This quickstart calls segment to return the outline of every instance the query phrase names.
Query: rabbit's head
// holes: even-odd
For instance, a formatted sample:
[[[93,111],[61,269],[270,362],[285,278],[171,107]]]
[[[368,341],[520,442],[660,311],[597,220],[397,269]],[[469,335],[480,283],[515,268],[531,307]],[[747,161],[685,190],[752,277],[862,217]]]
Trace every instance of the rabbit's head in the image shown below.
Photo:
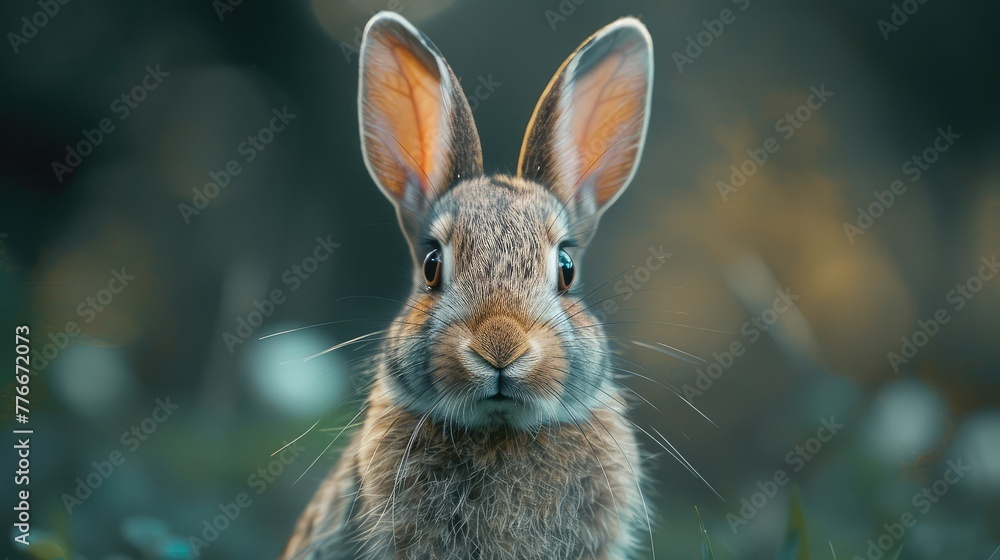
[[[589,410],[614,406],[610,354],[602,329],[577,295],[581,257],[596,228],[599,217],[626,188],[637,168],[647,128],[652,80],[652,44],[646,28],[634,17],[617,20],[588,39],[563,63],[538,102],[523,141],[516,176],[484,175],[480,142],[469,105],[452,70],[432,42],[399,15],[384,11],[368,22],[362,43],[359,111],[364,159],[374,181],[395,206],[414,261],[417,287],[391,328],[384,349],[381,373],[391,403],[468,428],[495,422],[523,429],[586,418]]]

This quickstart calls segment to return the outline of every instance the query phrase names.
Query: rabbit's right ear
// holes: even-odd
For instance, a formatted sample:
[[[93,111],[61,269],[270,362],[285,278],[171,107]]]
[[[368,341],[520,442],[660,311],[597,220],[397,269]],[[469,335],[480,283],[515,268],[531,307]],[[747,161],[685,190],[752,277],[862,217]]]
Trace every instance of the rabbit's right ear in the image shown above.
[[[480,141],[472,119],[471,109],[453,72],[432,42],[399,14],[386,11],[375,15],[366,26],[360,50],[359,114],[362,149],[366,165],[372,177],[386,196],[396,205],[404,231],[413,240],[431,203],[460,178],[483,174]]]
[[[626,188],[638,166],[648,124],[653,72],[652,42],[644,25],[638,19],[626,17],[610,24],[588,39],[564,62],[547,87],[536,107],[523,141],[518,168],[518,175],[545,184],[566,206],[581,232],[592,232],[597,219]]]

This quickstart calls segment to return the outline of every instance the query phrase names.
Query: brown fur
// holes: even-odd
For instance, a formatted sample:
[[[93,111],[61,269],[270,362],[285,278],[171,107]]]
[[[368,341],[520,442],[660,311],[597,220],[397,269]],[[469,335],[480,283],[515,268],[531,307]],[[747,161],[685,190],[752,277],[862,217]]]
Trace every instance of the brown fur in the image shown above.
[[[282,558],[319,560],[452,559],[620,560],[634,556],[650,523],[643,496],[640,456],[614,372],[603,329],[573,292],[565,293],[559,282],[558,254],[565,250],[577,264],[601,213],[628,184],[642,148],[651,76],[651,47],[642,25],[625,19],[608,26],[574,53],[547,88],[525,140],[525,149],[538,151],[516,177],[483,175],[478,139],[467,104],[449,67],[429,40],[396,15],[379,14],[369,23],[362,48],[361,139],[372,178],[396,205],[420,278],[423,255],[438,250],[443,263],[440,286],[415,288],[390,330],[379,354],[362,426],[300,519]],[[380,84],[410,84],[420,102],[398,103],[403,87],[380,96]],[[607,120],[617,107],[626,107],[629,119]],[[609,146],[594,156],[593,146]],[[603,99],[604,89],[619,97]],[[444,126],[442,135],[425,133]],[[397,69],[390,61],[407,61]],[[574,106],[575,95],[587,96]]]
[[[559,558],[615,560],[627,557],[635,536],[632,528],[644,521],[634,472],[640,457],[629,427],[614,412],[598,412],[585,422],[546,426],[536,434],[512,431],[501,425],[479,430],[449,429],[446,424],[421,421],[419,414],[375,404],[341,465],[317,497],[325,502],[332,497],[338,511],[353,509],[348,534],[328,535],[341,554],[330,558],[491,559],[510,558],[549,560]],[[322,522],[307,530],[301,523],[299,534],[313,536],[313,544],[322,543]],[[330,496],[341,488],[342,495]]]

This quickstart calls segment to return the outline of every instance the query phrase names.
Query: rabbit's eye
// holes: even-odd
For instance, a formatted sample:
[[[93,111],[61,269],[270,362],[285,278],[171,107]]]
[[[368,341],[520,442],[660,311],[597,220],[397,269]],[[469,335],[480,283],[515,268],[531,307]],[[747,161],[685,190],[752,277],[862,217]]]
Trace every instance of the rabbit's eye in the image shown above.
[[[436,288],[440,286],[442,265],[442,257],[440,248],[434,248],[426,255],[423,266],[423,271],[425,282],[429,288]]]
[[[565,293],[571,287],[575,275],[574,264],[571,257],[565,249],[560,249],[558,253],[558,264],[559,268],[558,275],[558,289],[559,293]]]

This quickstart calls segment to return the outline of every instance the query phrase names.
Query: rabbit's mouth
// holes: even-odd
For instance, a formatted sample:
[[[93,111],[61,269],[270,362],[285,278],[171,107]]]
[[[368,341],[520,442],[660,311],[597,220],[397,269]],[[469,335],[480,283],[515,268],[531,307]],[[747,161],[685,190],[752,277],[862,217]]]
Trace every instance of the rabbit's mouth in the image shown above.
[[[425,411],[433,409],[432,418],[446,418],[471,428],[499,422],[513,428],[536,429],[539,425],[559,421],[579,414],[562,411],[574,410],[577,400],[587,400],[582,395],[564,401],[564,394],[579,383],[568,378],[570,369],[560,335],[550,329],[523,329],[524,320],[513,321],[499,320],[495,316],[484,325],[479,324],[472,328],[454,326],[435,334],[434,351],[426,365],[437,396],[429,398],[417,408]]]
[[[507,376],[508,375],[501,371],[496,373],[496,378],[494,387],[487,390],[487,395],[481,400],[496,403],[503,403],[507,402],[512,403],[524,400],[522,396],[523,390],[516,381]]]
[[[486,397],[485,400],[498,403],[509,402],[513,402],[517,400],[515,394],[511,387],[513,383],[504,373],[500,372],[497,377],[496,392]]]
[[[480,400],[495,403],[509,403],[522,402],[526,400],[526,388],[524,384],[525,379],[530,375],[539,358],[535,352],[528,351],[502,363],[487,359],[470,348],[466,350],[464,364],[470,376],[480,384]],[[530,348],[530,344],[526,344],[526,349]]]

